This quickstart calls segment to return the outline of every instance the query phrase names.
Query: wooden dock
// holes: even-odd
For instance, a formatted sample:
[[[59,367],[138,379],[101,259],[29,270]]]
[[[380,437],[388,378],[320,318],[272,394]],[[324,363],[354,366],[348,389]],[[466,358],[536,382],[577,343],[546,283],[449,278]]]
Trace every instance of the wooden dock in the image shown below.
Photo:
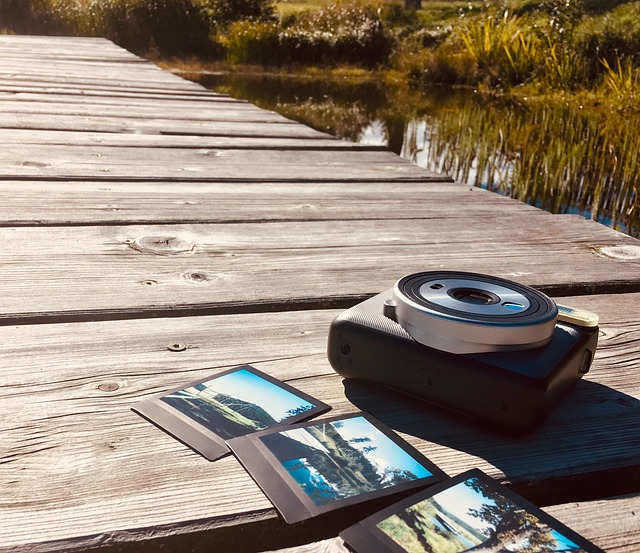
[[[384,150],[343,142],[240,100],[217,94],[160,69],[102,39],[0,36],[0,505],[0,553],[78,551],[99,548],[118,551],[345,551],[337,531],[371,512],[371,506],[292,526],[286,524],[233,456],[210,463],[129,410],[136,401],[220,370],[248,363],[331,404],[333,415],[364,409],[383,421],[451,475],[476,466],[535,502],[608,552],[637,552],[640,547],[640,241],[576,216],[554,215],[421,169]],[[592,369],[538,431],[523,438],[505,438],[418,402],[372,389],[346,395],[342,379],[330,368],[325,351],[330,321],[346,307],[388,288],[403,275],[431,269],[453,269],[488,273],[536,286],[563,303],[599,313],[601,322],[599,346]]]

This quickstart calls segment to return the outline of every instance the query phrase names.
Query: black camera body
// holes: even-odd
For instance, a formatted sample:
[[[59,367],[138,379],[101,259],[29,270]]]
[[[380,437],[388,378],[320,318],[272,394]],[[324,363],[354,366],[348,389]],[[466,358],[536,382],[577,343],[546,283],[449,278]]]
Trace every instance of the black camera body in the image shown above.
[[[561,399],[589,369],[597,346],[598,325],[588,327],[552,320],[546,343],[524,349],[509,347],[504,351],[484,351],[468,353],[454,353],[418,342],[405,328],[412,326],[397,321],[393,308],[398,300],[397,284],[394,289],[379,294],[343,312],[331,324],[328,342],[328,358],[335,371],[345,377],[375,383],[439,405],[483,421],[498,429],[519,433],[531,431],[538,426]],[[499,337],[512,322],[491,326],[486,320],[481,322]],[[476,305],[476,299],[462,298],[462,308]],[[460,296],[459,287],[450,286],[449,297]],[[455,273],[456,278],[462,275],[472,278],[480,276],[469,273]],[[445,303],[456,305],[456,301],[445,298]],[[468,279],[464,291],[469,292]]]

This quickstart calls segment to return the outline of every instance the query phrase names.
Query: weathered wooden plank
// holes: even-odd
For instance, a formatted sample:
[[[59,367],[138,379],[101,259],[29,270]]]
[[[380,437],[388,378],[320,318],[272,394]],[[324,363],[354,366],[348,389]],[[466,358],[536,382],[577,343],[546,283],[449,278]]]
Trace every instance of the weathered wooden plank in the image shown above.
[[[73,72],[60,67],[55,71],[38,73],[32,68],[28,73],[18,67],[12,68],[0,63],[0,90],[28,91],[49,93],[54,91],[67,92],[72,91],[78,94],[106,94],[115,93],[168,95],[173,94],[188,94],[194,96],[215,96],[213,92],[207,90],[198,84],[167,73],[152,65],[136,64],[126,72],[120,64],[108,72],[97,65],[95,74],[88,71],[92,68],[82,64]]]
[[[155,116],[158,110],[168,110],[189,108],[198,114],[198,108],[205,108],[222,110],[229,109],[235,109],[247,111],[261,111],[257,107],[244,100],[232,98],[224,94],[213,93],[209,95],[196,95],[196,96],[176,94],[172,97],[149,98],[142,94],[133,98],[124,98],[117,96],[101,96],[58,94],[35,92],[0,92],[0,101],[4,112],[11,112],[13,107],[19,112],[22,108],[43,111],[50,107],[54,109],[61,110],[66,108],[68,113],[77,113],[70,108],[76,106],[82,111],[90,108],[112,110],[118,107],[156,109]]]
[[[139,57],[124,49],[115,45],[112,41],[99,37],[76,37],[21,35],[0,35],[0,52],[3,58],[8,55],[34,59],[47,58],[81,60],[93,60],[97,59],[108,61],[121,60],[130,62],[141,61]]]
[[[53,50],[63,50],[77,53],[78,46],[82,46],[86,49],[105,51],[116,54],[133,56],[133,54],[114,44],[111,40],[101,37],[54,36],[56,37],[44,35],[14,35],[4,34],[0,36],[0,47],[5,48],[23,50],[27,47],[34,50],[40,47],[43,52],[49,52]]]
[[[0,508],[0,550],[59,551],[74,547],[112,546],[153,538],[167,545],[173,537],[191,533],[226,551],[224,529],[243,524],[241,535],[265,549],[296,543],[308,528],[283,524],[252,480],[231,457],[211,464],[128,410],[130,405],[141,398],[236,364],[249,363],[332,404],[334,414],[364,408],[389,425],[451,475],[476,466],[535,501],[569,502],[638,491],[640,439],[640,383],[631,369],[638,364],[637,341],[640,337],[639,294],[562,298],[566,302],[601,314],[601,338],[592,369],[537,432],[522,438],[503,437],[420,403],[373,388],[344,387],[342,379],[331,370],[325,355],[327,328],[338,311],[322,311],[8,327],[0,328],[0,385],[1,485]],[[315,540],[335,535],[340,528],[366,515],[366,507],[316,526]],[[168,344],[184,343],[184,351],[169,351]],[[28,510],[29,525],[23,524]]]
[[[56,320],[219,312],[252,309],[284,309],[298,306],[340,303],[388,289],[396,279],[413,272],[445,268],[488,273],[543,287],[557,294],[559,290],[638,290],[640,258],[600,247],[627,247],[637,253],[637,240],[577,217],[555,216],[541,212],[524,219],[507,215],[503,225],[498,214],[463,222],[458,218],[444,218],[438,208],[419,220],[346,220],[198,225],[1,228],[0,295],[3,299],[1,322]]]
[[[31,59],[15,60],[0,57],[0,84],[14,86],[28,86],[34,93],[51,86],[60,87],[76,86],[88,90],[114,90],[146,92],[177,92],[214,95],[215,93],[208,91],[200,84],[183,79],[148,62],[109,62],[104,60],[92,61],[60,61],[56,59],[46,60]]]
[[[159,148],[210,149],[214,148],[286,150],[313,149],[346,149],[380,151],[387,151],[386,147],[361,144],[339,139],[326,135],[302,138],[283,136],[279,137],[241,136],[203,136],[183,134],[168,135],[163,134],[80,132],[48,130],[0,129],[0,143],[7,145],[19,145],[27,147],[35,145],[120,147],[135,148]]]
[[[36,90],[39,94],[68,95],[75,97],[139,98],[164,99],[209,99],[216,93],[206,90],[190,90],[172,89],[168,87],[121,87],[112,84],[96,85],[89,85],[85,83],[67,84],[57,82],[51,83],[42,83],[38,86],[28,83],[22,83],[18,80],[9,78],[0,80],[0,91],[3,95],[22,93],[32,93]],[[221,98],[227,97],[220,93]]]
[[[11,101],[0,101],[0,113],[4,116],[10,114],[16,117],[27,117],[54,118],[61,116],[75,116],[79,118],[93,117],[100,118],[114,117],[121,120],[124,116],[133,120],[155,118],[161,115],[163,119],[184,121],[182,122],[220,120],[226,121],[275,122],[294,123],[276,112],[261,109],[247,102],[235,101],[198,101],[194,102],[146,101],[121,102],[113,105],[77,102],[70,100],[63,102],[36,102],[19,99]]]
[[[609,553],[630,553],[640,550],[640,495],[636,494],[622,497],[609,498],[598,501],[574,503],[552,506],[544,509],[565,524],[586,536],[601,548]]]
[[[268,551],[264,553],[349,553],[350,551],[340,538],[333,538],[331,539],[323,540],[319,542],[291,547],[292,548],[281,549]]]
[[[162,75],[146,74],[144,70],[145,65],[139,64],[127,72],[121,68],[89,74],[90,67],[84,67],[83,63],[75,72],[63,71],[47,73],[38,73],[33,70],[28,71],[8,68],[3,69],[0,64],[0,84],[18,85],[27,86],[36,91],[40,91],[49,87],[79,87],[83,90],[114,90],[143,93],[148,92],[181,92],[193,94],[214,94],[207,91],[200,85],[166,73]],[[136,72],[140,73],[136,79]]]
[[[636,553],[640,548],[640,495],[627,496],[611,498],[599,501],[582,502],[546,507],[544,510],[609,553]],[[348,553],[348,549],[340,538],[333,538],[310,544],[272,551],[266,553]]]
[[[23,83],[31,83],[36,90],[41,84],[52,83],[81,84],[90,87],[100,85],[129,88],[157,88],[165,86],[169,89],[200,92],[205,90],[202,85],[182,78],[170,72],[163,70],[151,63],[137,59],[132,61],[84,60],[79,61],[55,58],[42,60],[38,57],[19,59],[3,56],[0,60],[0,78],[13,80]]]
[[[10,114],[3,114],[0,120],[0,129],[11,129],[55,130],[89,132],[174,134],[181,135],[246,136],[269,137],[310,138],[329,138],[328,134],[317,131],[302,125],[287,121],[278,123],[254,121],[218,121],[176,120],[164,117],[160,113],[152,119],[136,119],[128,116],[116,117],[78,117],[74,115],[59,115],[52,117],[24,114]]]
[[[153,224],[284,221],[378,219],[405,219],[410,226],[414,220],[443,217],[461,219],[494,217],[499,210],[501,222],[516,225],[521,218],[531,216],[536,218],[541,212],[521,203],[485,191],[454,183],[380,182],[357,183],[324,181],[304,183],[294,182],[235,182],[231,184],[218,182],[179,183],[55,181],[0,181],[0,196],[3,208],[0,212],[0,226]],[[282,146],[292,148],[296,141],[281,139]],[[262,145],[277,143],[279,139],[263,139]],[[308,148],[319,141],[299,141]],[[347,148],[350,143],[338,143]],[[407,204],[406,197],[413,200]]]
[[[41,79],[49,80],[54,79],[57,74],[63,79],[69,78],[80,79],[90,82],[97,78],[104,79],[110,77],[118,81],[135,83],[144,82],[148,80],[155,83],[164,83],[188,87],[198,90],[203,90],[203,86],[194,82],[186,81],[173,73],[163,70],[154,64],[139,58],[134,58],[125,60],[93,59],[70,59],[55,55],[48,58],[43,58],[38,54],[34,55],[16,56],[4,54],[0,59],[0,75],[9,76],[20,79]],[[140,78],[138,82],[134,77],[137,73]]]
[[[267,150],[127,148],[92,146],[57,146],[43,145],[34,150],[17,145],[8,145],[0,151],[0,178],[71,178],[170,180],[206,179],[215,180],[281,180],[285,181],[326,180],[391,180],[401,178],[442,181],[451,180],[439,174],[413,165],[390,152],[362,150],[327,151],[323,150]],[[304,133],[307,127],[274,118],[270,121],[246,121],[240,124],[257,132],[262,128],[268,133],[275,127],[285,127],[281,134],[291,136],[312,136],[314,132]],[[194,121],[182,120],[168,123],[192,132],[203,127],[224,129],[241,125],[234,122]],[[140,120],[143,126],[147,120]]]

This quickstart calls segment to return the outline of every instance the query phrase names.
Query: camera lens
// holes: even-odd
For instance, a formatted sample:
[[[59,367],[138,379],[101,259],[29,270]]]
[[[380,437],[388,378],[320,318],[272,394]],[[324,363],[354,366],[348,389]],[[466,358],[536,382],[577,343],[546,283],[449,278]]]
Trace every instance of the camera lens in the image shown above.
[[[508,280],[479,274],[450,271],[434,271],[414,274],[401,279],[395,284],[392,295],[397,322],[418,342],[428,346],[454,353],[473,353],[527,349],[542,346],[549,342],[554,330],[558,311],[554,302],[537,290]]]
[[[459,301],[470,304],[481,305],[486,305],[498,303],[501,299],[497,296],[477,289],[463,288],[457,288],[448,292],[450,296]]]

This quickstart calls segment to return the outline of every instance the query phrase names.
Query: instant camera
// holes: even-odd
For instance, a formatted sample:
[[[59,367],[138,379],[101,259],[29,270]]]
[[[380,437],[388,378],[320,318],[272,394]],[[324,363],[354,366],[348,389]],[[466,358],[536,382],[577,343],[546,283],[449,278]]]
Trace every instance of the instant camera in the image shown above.
[[[549,297],[537,290],[508,280],[480,274],[450,271],[433,271],[409,275],[397,281],[393,287],[343,312],[331,324],[328,342],[328,358],[335,371],[346,378],[371,382],[420,398],[485,422],[495,428],[517,433],[528,432],[537,427],[561,399],[590,368],[598,340],[598,319],[596,315],[556,305]]]

